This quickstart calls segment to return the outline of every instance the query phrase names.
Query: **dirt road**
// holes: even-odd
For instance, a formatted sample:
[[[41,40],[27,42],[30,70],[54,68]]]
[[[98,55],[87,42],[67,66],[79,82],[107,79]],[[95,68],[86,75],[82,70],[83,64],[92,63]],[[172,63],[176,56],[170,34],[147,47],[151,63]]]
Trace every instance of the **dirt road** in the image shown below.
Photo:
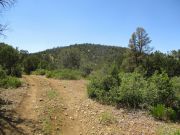
[[[89,99],[88,100],[86,89],[87,81],[83,80],[62,80],[48,79],[44,77],[40,76],[31,76],[24,76],[23,79],[27,85],[22,88],[12,91],[11,89],[7,92],[1,92],[1,97],[5,97],[4,101],[5,100],[9,100],[12,102],[11,107],[9,110],[13,110],[11,117],[17,119],[7,120],[7,123],[11,123],[11,125],[7,124],[6,129],[2,127],[2,132],[0,127],[0,133],[9,134],[19,134],[40,135],[44,134],[51,135],[119,135],[123,134],[128,135],[132,134],[137,135],[143,134],[147,135],[151,135],[166,132],[172,132],[173,130],[180,129],[180,124],[167,123],[156,121],[146,113],[141,111],[132,112],[122,109],[118,109],[118,110],[114,107],[103,105]]]

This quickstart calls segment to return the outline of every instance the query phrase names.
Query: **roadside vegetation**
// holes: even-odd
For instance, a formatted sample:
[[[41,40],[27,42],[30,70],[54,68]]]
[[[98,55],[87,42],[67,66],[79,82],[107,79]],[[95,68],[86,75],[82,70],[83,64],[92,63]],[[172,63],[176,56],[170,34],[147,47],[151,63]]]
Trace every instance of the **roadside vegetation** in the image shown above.
[[[12,47],[7,45],[3,43],[1,43],[0,46],[0,87],[3,88],[16,88],[20,86],[21,86],[21,82],[19,78],[20,76],[21,78],[21,70],[19,62],[19,55],[17,50]]]
[[[179,55],[180,57],[180,52],[172,51],[172,53],[167,55],[159,52],[155,52],[151,53],[152,50],[149,45],[151,41],[146,32],[143,28],[137,28],[136,32],[133,33],[131,38],[129,42],[129,47],[122,62],[121,67],[116,64],[112,66],[103,68],[103,69],[95,73],[91,78],[90,83],[88,87],[88,93],[89,97],[104,104],[109,104],[114,105],[118,107],[122,107],[136,109],[145,109],[149,111],[156,119],[168,121],[180,121],[180,98],[179,94],[180,86],[179,87],[180,81],[179,77],[180,67],[180,62]]]

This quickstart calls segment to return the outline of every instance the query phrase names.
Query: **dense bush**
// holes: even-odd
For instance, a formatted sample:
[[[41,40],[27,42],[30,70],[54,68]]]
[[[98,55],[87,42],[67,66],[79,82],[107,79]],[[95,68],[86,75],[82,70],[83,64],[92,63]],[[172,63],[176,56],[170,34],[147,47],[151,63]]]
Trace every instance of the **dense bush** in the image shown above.
[[[116,79],[109,75],[110,76],[105,76],[101,78],[96,78],[96,77],[92,79],[88,87],[88,94],[90,98],[96,99],[102,103],[113,104],[117,102],[117,100],[116,102],[118,95],[117,97],[118,92],[117,94],[118,87],[118,83]]]
[[[173,77],[171,81],[173,86],[175,87],[175,91],[178,97],[180,98],[180,77]]]
[[[83,65],[81,69],[82,73],[83,78],[84,77],[88,77],[91,73],[93,70],[92,65],[84,65],[84,67]]]
[[[33,71],[35,71],[38,67],[39,61],[40,61],[38,57],[34,56],[28,56],[28,57],[24,59],[23,64],[24,68],[24,72],[27,74],[29,74]]]
[[[66,79],[69,80],[77,80],[81,78],[81,72],[77,70],[63,69],[64,70],[59,70],[49,71],[46,73],[46,77],[51,78],[61,79],[65,79],[66,81]]]
[[[16,65],[18,66],[12,67],[11,72],[11,76],[20,77],[22,77],[22,70],[20,66],[21,65]]]
[[[178,118],[179,120],[180,118],[180,77],[176,77],[172,78],[171,82],[172,80],[172,84],[175,89],[176,100],[173,105],[173,109],[176,110]]]
[[[0,67],[0,87],[5,88],[16,88],[20,86],[21,86],[21,82],[18,78],[10,76],[7,76],[5,71],[1,69],[3,68]]]
[[[153,112],[154,116],[161,117],[162,117],[163,120],[168,119],[177,119],[180,111],[179,110],[180,101],[176,94],[177,89],[173,84],[171,80],[166,73],[162,72],[163,73],[159,73],[155,72],[151,77],[147,78],[143,76],[143,74],[135,72],[131,73],[120,73],[118,77],[112,71],[115,71],[115,70],[110,71],[112,72],[108,72],[108,74],[97,73],[91,80],[89,85],[88,86],[88,93],[89,97],[98,101],[102,103],[111,104],[112,104],[125,107],[142,108],[148,109],[153,106],[157,106],[157,108],[154,108]],[[164,110],[165,116],[163,116],[163,114],[157,114],[159,113],[163,113]],[[162,103],[162,106],[157,105]],[[162,116],[158,116],[158,115],[162,115]]]
[[[154,97],[151,98],[154,98],[154,104],[165,104],[167,106],[171,106],[173,103],[175,99],[175,93],[174,88],[170,80],[170,79],[167,74],[163,72],[164,73],[159,74],[156,72],[153,76],[148,79],[149,85],[149,93],[151,93],[151,91],[155,92]]]
[[[1,80],[7,77],[6,73],[2,68],[0,65],[0,80]]]
[[[141,104],[145,103],[146,92],[147,88],[147,82],[139,73],[133,72],[135,73],[124,73],[120,75],[121,79],[121,84],[118,91],[119,95],[119,102],[126,105],[127,106],[135,107],[139,107]]]
[[[4,69],[5,69],[6,74],[9,75],[19,77],[21,77],[21,69],[19,65],[20,65],[20,61],[19,52],[18,50],[13,48],[13,47],[3,43],[0,43],[0,66]]]

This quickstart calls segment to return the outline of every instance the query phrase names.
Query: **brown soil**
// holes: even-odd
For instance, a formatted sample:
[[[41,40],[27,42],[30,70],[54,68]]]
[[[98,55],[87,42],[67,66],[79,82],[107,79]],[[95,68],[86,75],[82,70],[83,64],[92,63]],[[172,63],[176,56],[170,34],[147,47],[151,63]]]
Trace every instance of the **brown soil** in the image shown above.
[[[35,76],[23,76],[24,86],[18,89],[8,90],[1,90],[0,95],[1,100],[0,127],[0,134],[11,135],[11,134],[18,135],[24,134],[33,135],[41,135],[45,134],[50,135],[124,135],[149,135],[172,132],[178,129],[180,130],[180,124],[176,123],[167,123],[155,120],[145,112],[141,111],[130,111],[123,109],[117,109],[114,107],[100,104],[92,100],[87,97],[86,87],[88,82],[84,80],[62,80],[48,79],[44,77],[40,76]]]

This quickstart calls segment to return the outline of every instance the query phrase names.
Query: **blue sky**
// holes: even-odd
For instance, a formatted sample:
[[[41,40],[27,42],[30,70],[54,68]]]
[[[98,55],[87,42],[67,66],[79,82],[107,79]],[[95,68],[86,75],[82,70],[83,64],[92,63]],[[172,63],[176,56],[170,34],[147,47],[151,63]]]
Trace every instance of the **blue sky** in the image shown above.
[[[77,43],[95,43],[109,45],[123,46],[127,47],[130,36],[138,26],[145,28],[152,40],[151,46],[158,50],[165,52],[175,49],[180,49],[180,0],[18,0],[14,7],[3,12],[1,16],[1,23],[7,23],[9,26],[9,30],[4,33],[8,36],[5,38],[1,38],[0,40],[20,49],[24,49],[30,52],[35,52],[58,46],[64,46]]]

